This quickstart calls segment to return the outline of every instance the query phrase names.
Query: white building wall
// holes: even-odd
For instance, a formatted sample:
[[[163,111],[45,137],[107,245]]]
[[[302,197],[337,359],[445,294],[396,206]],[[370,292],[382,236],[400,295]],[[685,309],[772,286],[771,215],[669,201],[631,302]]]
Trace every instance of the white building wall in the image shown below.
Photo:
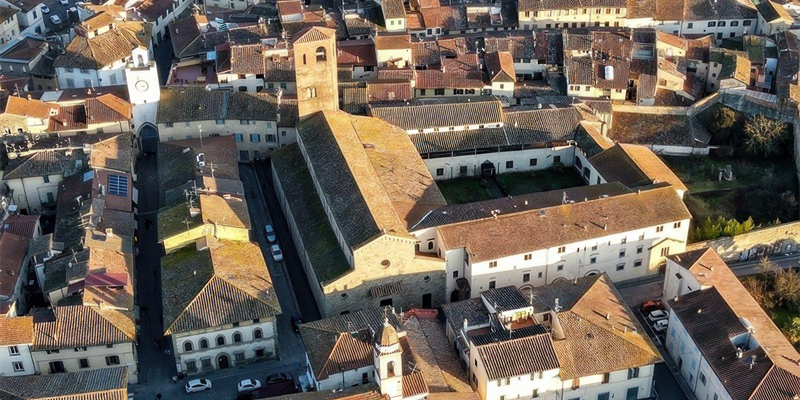
[[[331,375],[326,379],[317,382],[317,391],[325,391],[339,389],[343,387],[348,388],[363,384],[363,374],[367,374],[368,383],[375,383],[375,367],[371,363],[371,365],[337,374]]]
[[[125,60],[121,60],[99,70],[91,69],[69,68],[60,67],[56,68],[58,82],[59,88],[94,88],[104,86],[110,86],[127,84],[125,70],[126,64]]]
[[[8,180],[5,182],[13,192],[13,202],[21,209],[25,209],[32,214],[38,213],[42,211],[42,204],[48,201],[48,193],[52,195],[53,200],[57,201],[58,185],[63,178],[61,175],[47,175],[48,181],[46,184],[44,177],[40,176]]]
[[[14,376],[31,375],[38,372],[30,350],[30,344],[18,344],[13,346],[5,345],[0,347],[0,377],[9,376]],[[21,363],[22,370],[15,370],[14,364]],[[15,347],[16,351],[16,354],[12,354],[11,347]]]
[[[197,331],[172,335],[172,339],[175,352],[175,361],[179,371],[191,372],[187,370],[187,362],[194,361],[198,372],[214,370],[219,369],[219,356],[224,354],[228,356],[230,368],[256,359],[256,349],[263,349],[265,358],[275,358],[277,349],[277,340],[275,336],[274,318],[263,318],[259,323],[253,323],[249,321],[242,322],[240,326],[213,327],[202,331]],[[243,341],[236,343],[233,339],[234,333],[240,333]],[[208,348],[202,350],[200,344],[201,339],[208,340]],[[205,359],[210,359],[210,367],[204,369],[201,362]],[[192,342],[192,351],[185,351],[185,342]],[[261,329],[262,337],[257,340],[254,335],[254,331]],[[225,345],[217,345],[217,337],[224,337]],[[236,353],[244,353],[244,360],[236,361]]]
[[[627,399],[627,391],[636,388],[637,394],[637,399],[641,399],[650,398],[652,391],[654,365],[647,365],[638,368],[638,377],[629,379],[629,370],[615,371],[609,373],[609,383],[602,383],[603,378],[603,374],[584,377],[579,378],[579,387],[573,391],[571,381],[562,382],[564,392],[563,399],[569,399],[577,398],[586,399],[597,399],[599,394],[609,393],[611,399]]]
[[[138,376],[137,363],[133,343],[120,343],[115,344],[111,347],[104,346],[97,346],[87,347],[86,350],[67,348],[58,350],[59,353],[43,351],[34,351],[32,354],[38,370],[42,374],[50,374],[50,363],[61,361],[63,364],[65,372],[78,372],[82,370],[92,370],[110,367],[123,366],[127,366],[129,371],[128,377],[130,383],[134,384],[138,382]],[[108,365],[106,358],[110,356],[115,356],[119,357],[119,365]],[[80,359],[87,359],[89,364],[89,368],[81,368]]]
[[[237,150],[239,151],[238,159],[243,162],[257,158],[265,158],[273,151],[286,144],[293,143],[296,137],[291,137],[288,129],[287,136],[278,136],[277,121],[247,120],[236,120],[228,119],[218,121],[211,120],[188,122],[176,122],[171,124],[163,123],[158,123],[159,141],[167,141],[199,138],[201,133],[203,137],[216,136],[225,136],[234,135],[236,139]],[[243,157],[246,151],[247,157]]]
[[[551,168],[557,159],[566,166],[571,166],[574,152],[574,146],[561,146],[548,148],[538,148],[514,151],[489,153],[441,158],[432,158],[423,160],[430,171],[434,179],[441,180],[455,178],[461,176],[475,176],[480,175],[482,162],[489,161],[493,163],[498,174],[513,172],[523,172]],[[461,166],[467,167],[467,175],[460,175]],[[507,162],[512,162],[511,168],[507,168]],[[534,165],[530,165],[533,163],[532,159],[536,160]]]
[[[751,19],[727,20],[711,21],[707,20],[697,21],[657,21],[655,28],[668,33],[683,35],[712,34],[717,39],[717,43],[721,43],[722,39],[741,36],[747,33],[752,34],[756,33],[757,18]],[[709,26],[709,22],[714,22],[716,26]],[[719,26],[719,22],[724,22],[725,26]]]

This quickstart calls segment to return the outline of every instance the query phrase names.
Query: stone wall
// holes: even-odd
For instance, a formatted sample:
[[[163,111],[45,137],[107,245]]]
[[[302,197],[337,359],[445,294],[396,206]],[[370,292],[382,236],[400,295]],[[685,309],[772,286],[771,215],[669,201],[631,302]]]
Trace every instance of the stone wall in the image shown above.
[[[713,240],[694,243],[687,246],[687,251],[711,247],[727,262],[737,260],[742,251],[748,250],[756,246],[763,245],[771,245],[778,241],[782,240],[784,244],[782,251],[785,251],[787,244],[792,244],[794,249],[800,241],[800,221],[796,221],[779,225],[755,230],[744,234],[731,237],[723,237]]]

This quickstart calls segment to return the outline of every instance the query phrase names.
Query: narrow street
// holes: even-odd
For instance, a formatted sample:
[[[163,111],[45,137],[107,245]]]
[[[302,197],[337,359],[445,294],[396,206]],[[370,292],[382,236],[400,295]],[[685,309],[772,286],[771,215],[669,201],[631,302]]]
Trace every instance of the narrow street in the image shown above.
[[[202,378],[211,379],[213,386],[212,390],[188,395],[183,388],[188,378],[174,382],[171,378],[177,374],[169,338],[165,338],[156,346],[163,333],[160,261],[163,251],[157,239],[158,184],[156,156],[146,156],[137,161],[138,180],[135,184],[139,194],[137,224],[141,229],[137,230],[136,282],[139,330],[137,352],[139,367],[139,383],[130,388],[136,399],[157,399],[159,394],[165,399],[184,399],[211,400],[236,399],[236,386],[239,381],[250,378],[264,381],[267,375],[279,372],[290,372],[295,380],[305,372],[304,349],[300,336],[293,331],[290,318],[298,309],[291,283],[287,276],[284,262],[277,263],[270,257],[263,227],[272,222],[252,167],[244,164],[240,170],[247,198],[253,228],[251,239],[259,243],[270,270],[283,312],[277,319],[277,330],[280,359],[267,362],[254,363],[234,368],[195,375],[191,379]],[[278,237],[288,263],[297,260],[288,231],[277,228]],[[311,299],[302,301],[309,309],[302,312],[316,318],[320,317],[312,296],[301,296]],[[153,222],[151,229],[144,229],[146,219]]]

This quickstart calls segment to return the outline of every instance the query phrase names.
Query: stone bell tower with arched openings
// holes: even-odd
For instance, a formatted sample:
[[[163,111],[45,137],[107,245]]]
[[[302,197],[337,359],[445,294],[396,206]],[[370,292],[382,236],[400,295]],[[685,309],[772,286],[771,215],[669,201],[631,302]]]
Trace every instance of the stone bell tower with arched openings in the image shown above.
[[[310,27],[302,30],[296,34],[292,40],[293,54],[296,78],[298,112],[300,120],[318,111],[339,111],[337,64],[336,35],[335,30],[321,27]]]

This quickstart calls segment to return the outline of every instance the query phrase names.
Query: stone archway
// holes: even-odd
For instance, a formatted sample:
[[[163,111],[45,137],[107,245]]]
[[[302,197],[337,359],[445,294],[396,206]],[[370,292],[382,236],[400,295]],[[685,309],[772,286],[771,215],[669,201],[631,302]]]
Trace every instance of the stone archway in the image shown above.
[[[600,271],[595,269],[590,271],[585,274],[586,277],[595,275],[599,275],[600,273]]]
[[[226,369],[230,367],[230,360],[227,354],[222,354],[218,356],[218,369]]]
[[[142,125],[138,135],[141,142],[141,147],[142,151],[146,154],[155,154],[157,150],[157,146],[159,139],[158,131],[156,127],[149,123],[146,123]]]

